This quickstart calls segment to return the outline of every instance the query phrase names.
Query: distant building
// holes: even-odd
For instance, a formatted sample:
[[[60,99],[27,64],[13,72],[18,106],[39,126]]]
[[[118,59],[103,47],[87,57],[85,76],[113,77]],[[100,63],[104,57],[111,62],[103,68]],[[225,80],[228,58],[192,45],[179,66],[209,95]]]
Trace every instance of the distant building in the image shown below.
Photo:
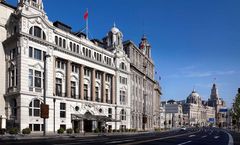
[[[183,112],[184,114],[188,114],[188,125],[193,126],[193,125],[197,125],[204,126],[209,125],[209,118],[211,121],[211,118],[215,118],[215,109],[212,107],[205,105],[207,104],[202,104],[201,96],[194,90],[193,90],[191,94],[187,97],[186,102],[187,103],[183,104]]]
[[[211,91],[210,98],[208,101],[208,105],[215,108],[216,124],[217,125],[220,127],[226,126],[226,122],[227,122],[226,120],[227,114],[225,101],[221,98],[219,97],[218,90],[216,84],[213,84]]]

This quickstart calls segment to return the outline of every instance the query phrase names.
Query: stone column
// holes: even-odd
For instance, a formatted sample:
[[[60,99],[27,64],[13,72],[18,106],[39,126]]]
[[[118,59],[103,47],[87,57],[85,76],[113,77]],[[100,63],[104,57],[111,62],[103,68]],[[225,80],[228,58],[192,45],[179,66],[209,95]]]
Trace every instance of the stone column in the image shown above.
[[[82,100],[84,100],[84,65],[81,65],[79,71],[79,96],[80,94],[79,98]]]
[[[116,104],[116,96],[115,92],[116,88],[115,83],[115,76],[112,76],[112,82],[111,86],[112,84],[111,90],[112,94],[111,92],[112,98],[112,104]]]
[[[57,95],[56,94],[56,87],[55,89],[56,85],[56,57],[54,56],[52,57],[53,67],[53,96]]]
[[[96,100],[95,91],[95,70],[93,67],[92,72],[92,77],[91,82],[92,80],[91,85],[92,90],[91,93],[92,97],[92,101],[95,101]]]
[[[105,74],[106,76],[105,72],[103,72],[102,77],[102,93],[103,103],[106,103],[106,98],[107,100],[105,93],[106,95],[105,88]]]
[[[67,61],[67,70],[66,68],[67,72],[66,75],[67,73],[66,78],[66,93],[67,93],[66,97],[70,97],[71,99],[71,61]]]

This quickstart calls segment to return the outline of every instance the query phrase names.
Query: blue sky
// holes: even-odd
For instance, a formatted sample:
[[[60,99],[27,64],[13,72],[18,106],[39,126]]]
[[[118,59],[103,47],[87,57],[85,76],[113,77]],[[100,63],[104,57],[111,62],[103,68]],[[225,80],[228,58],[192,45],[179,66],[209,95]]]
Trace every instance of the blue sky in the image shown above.
[[[117,26],[123,33],[125,40],[132,39],[137,45],[140,41],[141,36],[145,33],[152,47],[152,56],[154,60],[157,73],[157,77],[161,76],[161,84],[163,93],[162,100],[174,99],[178,100],[186,99],[194,87],[204,100],[209,97],[212,84],[215,77],[220,96],[226,101],[228,106],[230,106],[237,91],[240,86],[240,0],[147,0],[121,0],[117,1],[109,0],[64,0],[43,0],[46,13],[51,21],[59,20],[71,26],[75,31],[84,28],[85,23],[83,17],[84,12],[88,7],[89,13],[89,21],[90,37],[99,39],[105,36],[115,22]],[[18,0],[6,0],[10,3],[15,5]]]

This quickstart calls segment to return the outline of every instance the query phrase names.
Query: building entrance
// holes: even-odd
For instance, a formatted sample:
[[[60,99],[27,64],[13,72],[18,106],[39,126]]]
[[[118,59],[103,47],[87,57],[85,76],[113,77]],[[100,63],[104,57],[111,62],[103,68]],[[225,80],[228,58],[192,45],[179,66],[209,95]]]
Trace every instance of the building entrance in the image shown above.
[[[90,120],[84,120],[84,131],[87,132],[92,132],[92,122],[94,121]]]

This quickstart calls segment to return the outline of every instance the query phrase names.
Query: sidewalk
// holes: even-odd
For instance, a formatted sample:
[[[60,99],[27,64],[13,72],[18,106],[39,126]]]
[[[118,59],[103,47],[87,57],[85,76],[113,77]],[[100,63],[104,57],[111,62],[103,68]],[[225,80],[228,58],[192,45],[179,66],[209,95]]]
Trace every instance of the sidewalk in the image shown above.
[[[23,140],[40,139],[48,139],[65,138],[84,138],[89,137],[106,136],[116,136],[129,135],[146,134],[150,132],[115,132],[113,133],[84,133],[66,134],[67,133],[61,134],[62,135],[55,133],[57,134],[51,133],[50,133],[45,136],[42,135],[44,134],[37,134],[33,133],[28,135],[19,134],[15,135],[6,134],[4,135],[0,135],[0,140],[6,141],[7,140]]]

